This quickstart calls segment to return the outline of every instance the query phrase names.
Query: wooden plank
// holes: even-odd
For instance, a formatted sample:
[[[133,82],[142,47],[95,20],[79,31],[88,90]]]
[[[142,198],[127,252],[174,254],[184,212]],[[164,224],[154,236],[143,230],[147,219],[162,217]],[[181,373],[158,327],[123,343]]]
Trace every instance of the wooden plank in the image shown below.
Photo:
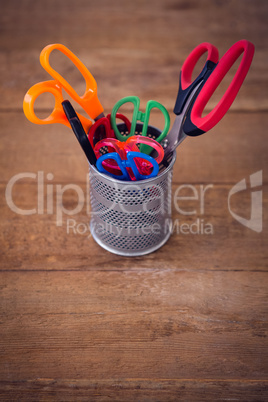
[[[219,380],[204,380],[200,381],[192,380],[169,380],[159,379],[150,381],[141,379],[125,380],[100,380],[96,381],[84,380],[37,379],[29,381],[0,382],[0,389],[2,400],[14,400],[18,399],[21,401],[52,400],[71,401],[75,400],[84,401],[92,400],[105,401],[111,400],[116,401],[149,401],[153,400],[169,402],[176,400],[188,400],[200,402],[210,400],[217,401],[230,400],[265,401],[267,398],[267,381],[258,380],[252,381],[230,380],[225,381]]]
[[[178,201],[175,195],[179,187],[173,184],[173,234],[165,246],[154,253],[143,257],[130,258],[117,256],[105,251],[98,246],[93,239],[88,225],[90,220],[90,211],[87,211],[87,203],[81,204],[81,212],[69,215],[63,214],[62,221],[62,226],[56,226],[61,210],[56,203],[55,186],[53,195],[54,205],[54,211],[53,215],[48,214],[45,203],[44,214],[21,215],[11,210],[7,204],[4,195],[5,185],[1,185],[2,200],[1,207],[2,214],[1,233],[1,270],[10,270],[124,270],[156,268],[186,270],[243,270],[250,271],[267,269],[267,185],[263,187],[264,196],[263,213],[263,229],[261,233],[255,232],[237,222],[231,215],[228,209],[228,194],[233,185],[215,185],[206,191],[204,201],[204,214],[200,208],[200,195],[201,189],[199,185],[193,186],[198,195],[199,199],[190,201]],[[13,201],[18,208],[25,209],[37,208],[37,185],[25,182],[13,186]],[[249,190],[236,197],[231,205],[236,213],[249,219],[251,202]],[[63,204],[70,210],[74,210],[77,206],[78,199],[75,191],[66,191],[63,197]],[[184,223],[190,229],[183,233],[181,228]],[[81,190],[86,197],[87,190],[85,186],[80,186]],[[184,215],[184,213],[197,211],[192,215]],[[193,196],[192,192],[184,193],[179,194]],[[209,227],[209,234],[204,230]],[[44,201],[47,194],[45,188]]]
[[[123,0],[116,1],[113,5],[107,0],[101,0],[97,3],[78,0],[75,8],[70,0],[66,0],[65,4],[59,4],[56,11],[53,1],[41,2],[37,5],[33,0],[14,0],[13,5],[9,3],[3,4],[3,14],[1,18],[3,32],[11,41],[10,45],[4,41],[4,35],[1,39],[1,45],[5,50],[14,49],[29,49],[37,48],[40,44],[40,38],[52,39],[66,37],[70,43],[75,43],[81,47],[97,48],[101,46],[106,48],[109,42],[113,43],[115,48],[123,48],[127,42],[130,48],[142,49],[150,47],[158,51],[165,48],[173,49],[175,44],[181,43],[186,44],[192,41],[203,41],[209,35],[215,40],[216,44],[227,42],[236,38],[237,33],[247,33],[249,37],[254,37],[261,42],[263,48],[267,43],[265,37],[259,36],[267,31],[266,21],[267,9],[267,2],[263,0],[256,0],[254,4],[249,0],[231,0],[225,3],[216,1],[204,0],[200,3],[190,0],[186,4],[182,1],[170,2],[159,0],[154,1],[154,8],[150,1],[145,3],[139,2],[138,6],[131,3],[126,4]],[[16,16],[17,37],[12,34],[7,16]],[[228,21],[229,30],[223,23],[218,25],[218,21]],[[60,20],[63,29],[59,32],[59,26],[55,23]],[[70,36],[68,29],[71,25],[73,29]],[[200,38],[195,37],[197,32],[201,34]],[[17,7],[15,14],[14,3]]]
[[[190,52],[200,42],[189,45],[187,52],[180,48],[175,55],[170,49],[170,54],[142,51],[137,54],[137,50],[120,49],[111,54],[109,50],[103,54],[103,50],[90,49],[90,57],[87,51],[78,52],[75,46],[70,47],[73,52],[77,54],[96,79],[98,86],[98,95],[106,113],[110,112],[116,102],[123,97],[131,95],[140,96],[142,108],[150,98],[156,100],[165,106],[169,111],[173,110],[178,90],[180,69],[184,61]],[[42,50],[42,46],[37,50],[18,51],[14,61],[14,54],[2,55],[5,65],[3,75],[0,79],[0,83],[5,97],[0,99],[0,110],[5,111],[9,108],[13,110],[21,110],[24,96],[30,87],[38,82],[51,79],[50,75],[43,70],[39,63],[39,54]],[[231,107],[231,111],[237,112],[242,111],[266,111],[268,107],[268,99],[265,89],[268,79],[266,71],[264,73],[262,64],[266,63],[264,50],[262,54],[256,53],[251,69],[236,99]],[[79,95],[84,93],[84,80],[64,58],[59,64],[58,71],[71,82]],[[230,72],[208,104],[206,111],[211,110],[218,102],[226,90],[231,78]],[[38,112],[44,110],[47,116],[51,111],[54,104],[52,96],[43,96],[39,98],[36,104]],[[24,73],[17,75],[14,85],[14,76],[17,72],[16,67],[23,58],[26,65]],[[221,56],[229,48],[225,45],[220,47]],[[78,111],[82,109],[74,103]],[[72,99],[65,94],[66,98]],[[104,58],[105,63],[101,64]]]
[[[69,379],[88,380],[87,384],[103,379],[123,381],[133,380],[154,381],[182,379],[227,381],[231,378],[237,382],[247,380],[267,380],[267,273],[229,272],[178,272],[158,270],[140,272],[79,272],[66,273],[54,272],[1,273],[1,330],[0,344],[2,363],[0,370],[0,381],[17,381],[43,379],[55,379],[68,383]]]
[[[1,296],[0,315],[5,320],[10,320],[10,325],[17,321],[36,316],[37,321],[47,315],[55,316],[60,315],[84,315],[84,320],[97,318],[101,319],[105,316],[110,319],[121,320],[121,316],[128,315],[134,319],[135,314],[144,315],[149,314],[151,318],[155,315],[178,314],[178,319],[188,321],[191,317],[195,322],[190,332],[194,332],[196,325],[201,331],[203,323],[210,326],[211,333],[216,333],[218,326],[225,324],[230,328],[234,326],[248,325],[254,322],[261,325],[266,323],[267,293],[267,272],[260,272],[220,271],[216,272],[202,271],[161,270],[153,268],[129,271],[94,272],[86,271],[62,273],[58,271],[42,272],[1,272]],[[138,334],[132,334],[133,338],[138,339]],[[5,332],[5,325],[1,328]],[[151,335],[153,341],[153,330]]]
[[[206,0],[199,3],[194,0],[176,2],[159,0],[152,2],[142,2],[138,5],[127,4],[121,0],[111,4],[106,0],[95,2],[79,0],[74,8],[70,0],[57,4],[57,11],[52,0],[37,3],[32,0],[15,0],[4,3],[0,19],[1,30],[0,47],[1,74],[0,79],[1,90],[0,108],[21,108],[23,97],[30,86],[41,80],[50,79],[39,64],[39,54],[46,44],[58,42],[63,43],[76,53],[91,71],[98,81],[100,98],[106,110],[110,110],[116,101],[124,96],[134,94],[140,96],[144,102],[155,98],[172,111],[176,97],[180,67],[191,50],[201,42],[210,41],[219,48],[221,56],[237,40],[244,38],[252,41],[257,46],[253,65],[239,96],[233,106],[233,110],[256,110],[260,108],[267,110],[268,104],[267,87],[268,75],[266,67],[267,63],[267,4],[265,0],[248,1],[240,0],[224,2]],[[64,59],[61,63],[61,71],[75,81],[79,93],[83,88],[83,84],[74,72],[70,72],[69,65]],[[46,98],[41,105],[50,108],[50,102]],[[210,105],[214,105],[222,93],[221,91]],[[71,33],[66,33],[66,27],[72,26]],[[222,91],[227,87],[224,83]],[[227,25],[221,21],[228,21]]]
[[[201,136],[193,138],[187,138],[177,149],[177,159],[174,169],[173,182],[190,184],[199,183],[235,183],[257,171],[264,170],[267,166],[268,143],[266,139],[266,128],[268,124],[268,115],[263,113],[228,113],[220,123],[209,132]],[[6,183],[13,175],[24,172],[36,173],[43,170],[45,176],[49,173],[53,173],[54,179],[50,183],[85,183],[87,179],[88,165],[85,157],[72,131],[66,127],[59,124],[40,126],[28,122],[22,113],[0,113],[1,122],[0,135],[1,139],[0,148],[0,159],[1,181]],[[156,112],[152,117],[152,123],[156,126],[161,128],[163,123],[160,115]]]
[[[15,0],[1,4],[0,69],[1,100],[0,159],[1,261],[0,284],[0,400],[110,400],[117,401],[231,400],[267,400],[267,181],[264,173],[263,231],[256,233],[236,222],[230,214],[227,205],[228,193],[234,184],[254,173],[267,168],[267,144],[266,137],[268,98],[267,92],[268,2],[264,0],[197,1],[193,0],[132,2],[100,0],[96,3],[85,0],[69,1],[55,5],[54,1]],[[184,215],[174,207],[174,219],[191,226],[197,218],[213,224],[213,236],[205,235],[174,233],[168,243],[157,252],[145,257],[123,258],[104,251],[86,234],[66,233],[67,216],[63,215],[63,227],[56,227],[56,186],[75,182],[86,195],[87,164],[72,133],[61,126],[33,126],[22,114],[22,100],[27,89],[38,81],[50,78],[43,70],[38,61],[40,50],[49,43],[58,42],[66,44],[89,68],[97,80],[99,96],[107,114],[118,99],[129,94],[139,95],[143,109],[148,99],[156,99],[165,105],[171,113],[177,93],[179,69],[190,51],[201,42],[210,41],[218,47],[221,55],[236,41],[242,38],[249,39],[257,46],[253,64],[242,88],[230,111],[221,123],[205,136],[185,141],[180,148],[174,170],[173,196],[181,184],[192,184],[199,192],[201,184],[214,186],[206,192],[205,213],[200,213],[200,203],[193,200],[180,204],[183,210],[197,210],[195,215]],[[45,185],[53,184],[53,214],[36,215],[24,216],[11,211],[5,200],[5,188],[11,177],[19,173],[44,171]],[[35,180],[25,179],[15,185],[13,193],[16,204],[22,208],[35,208],[37,200],[37,189]],[[251,194],[248,190],[233,200],[234,211],[248,219],[250,215]],[[82,94],[83,85],[75,71],[64,60],[57,59],[60,70]],[[37,104],[37,112],[44,116],[50,113],[51,98],[44,98]],[[210,110],[220,98],[229,83],[227,78],[213,97],[206,110]],[[64,205],[71,209],[78,203],[74,192],[65,192]],[[78,223],[87,224],[90,218],[84,205],[80,213],[72,216]],[[153,123],[161,127],[160,115],[153,114]],[[54,175],[52,182],[47,179],[48,172]]]

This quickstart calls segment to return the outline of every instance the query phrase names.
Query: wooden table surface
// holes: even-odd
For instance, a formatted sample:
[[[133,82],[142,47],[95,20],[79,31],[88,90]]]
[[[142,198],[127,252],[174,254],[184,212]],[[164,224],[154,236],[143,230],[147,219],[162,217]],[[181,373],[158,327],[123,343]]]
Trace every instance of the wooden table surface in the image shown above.
[[[267,188],[268,30],[267,26],[268,4],[266,0],[185,0],[116,1],[100,0],[52,1],[15,0],[1,2],[0,37],[1,195],[0,350],[0,400],[18,401],[206,401],[227,400],[268,401],[267,314]],[[92,238],[87,225],[90,218],[86,202],[75,215],[63,214],[62,226],[57,226],[58,212],[56,194],[69,184],[75,184],[87,195],[87,163],[72,132],[62,125],[37,126],[27,121],[22,110],[23,96],[31,85],[50,78],[39,64],[39,53],[46,44],[58,42],[65,44],[85,63],[97,80],[99,97],[107,114],[122,96],[139,95],[142,108],[150,98],[165,104],[174,122],[173,108],[177,92],[180,67],[191,50],[201,42],[208,41],[218,47],[221,56],[234,42],[243,38],[253,41],[256,48],[253,64],[234,104],[220,123],[204,136],[187,139],[178,149],[172,188],[174,197],[182,184],[192,185],[199,198],[187,201],[173,199],[173,220],[189,227],[197,221],[211,225],[213,233],[174,233],[162,249],[143,257],[129,258],[117,256],[100,248]],[[251,204],[249,176],[262,171],[263,184],[255,189],[263,193],[262,231],[257,232],[239,223],[228,210],[228,195],[234,185],[245,178],[249,189],[233,196],[231,204],[233,212],[249,220]],[[82,94],[83,82],[67,62],[59,58],[55,62]],[[72,211],[77,205],[77,196],[74,190],[66,190],[63,197],[64,207]],[[207,112],[217,103],[230,81],[230,77],[225,79],[207,106]],[[48,115],[51,109],[51,96],[38,101],[37,114]],[[200,190],[210,185],[205,194],[204,209],[200,203]],[[81,229],[68,229],[67,222],[72,217]],[[154,112],[152,124],[162,126],[161,116]],[[38,204],[40,213],[21,214],[19,210],[36,209]],[[37,176],[44,184],[38,198]],[[47,206],[47,197],[53,201],[53,212]],[[16,178],[10,199],[7,191]],[[190,195],[186,188],[179,195]],[[181,211],[196,212],[186,216]]]

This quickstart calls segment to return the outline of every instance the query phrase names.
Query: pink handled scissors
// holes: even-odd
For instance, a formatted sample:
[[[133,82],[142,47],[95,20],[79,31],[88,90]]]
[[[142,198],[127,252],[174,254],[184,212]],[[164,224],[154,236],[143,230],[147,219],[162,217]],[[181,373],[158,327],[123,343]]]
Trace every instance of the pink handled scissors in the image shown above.
[[[137,136],[129,137],[127,141],[123,142],[113,138],[103,139],[97,143],[94,149],[97,159],[98,157],[97,166],[100,171],[108,173],[111,176],[120,179],[120,175],[124,179],[138,180],[144,178],[154,177],[158,172],[159,168],[158,165],[162,160],[164,156],[164,151],[161,145],[156,141],[150,138],[139,135],[135,135]],[[139,151],[138,144],[145,144],[153,148],[156,152],[157,156],[154,158]],[[108,153],[103,155],[100,150],[104,147],[108,147]],[[121,161],[125,161],[128,159],[131,160],[130,166],[126,165]]]

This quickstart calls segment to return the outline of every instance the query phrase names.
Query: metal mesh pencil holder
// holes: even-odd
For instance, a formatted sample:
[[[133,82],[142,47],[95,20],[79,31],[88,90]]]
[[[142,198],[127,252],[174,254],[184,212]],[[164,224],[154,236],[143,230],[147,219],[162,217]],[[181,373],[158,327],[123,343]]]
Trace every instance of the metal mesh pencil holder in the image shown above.
[[[136,181],[124,181],[115,179],[99,172],[94,166],[90,165],[89,171],[90,187],[91,213],[90,229],[93,237],[98,244],[105,249],[113,253],[124,256],[141,256],[152,252],[163,246],[170,236],[171,232],[171,191],[173,167],[176,157],[175,152],[165,166],[160,167],[158,176],[146,180]],[[149,126],[147,135],[155,139],[161,132],[154,127]],[[121,132],[126,132],[126,127],[123,123],[118,125]],[[142,128],[142,124],[137,124],[136,129],[136,134],[140,133]]]

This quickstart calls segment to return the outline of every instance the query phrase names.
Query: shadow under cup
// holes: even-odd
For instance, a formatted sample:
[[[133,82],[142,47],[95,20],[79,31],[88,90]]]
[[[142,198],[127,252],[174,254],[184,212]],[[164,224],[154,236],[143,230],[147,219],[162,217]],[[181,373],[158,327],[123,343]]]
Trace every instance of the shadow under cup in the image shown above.
[[[139,256],[151,253],[164,245],[170,236],[172,229],[171,212],[172,180],[173,168],[176,158],[176,151],[164,165],[159,166],[159,175],[149,179],[137,181],[124,181],[113,178],[101,173],[94,166],[89,165],[91,213],[90,230],[95,241],[103,248],[113,253],[124,256]],[[161,134],[160,130],[152,126],[148,126],[147,136],[155,139]],[[123,124],[118,124],[118,128],[122,134],[126,133],[127,127]],[[143,124],[139,123],[136,126],[136,134],[141,134]]]

